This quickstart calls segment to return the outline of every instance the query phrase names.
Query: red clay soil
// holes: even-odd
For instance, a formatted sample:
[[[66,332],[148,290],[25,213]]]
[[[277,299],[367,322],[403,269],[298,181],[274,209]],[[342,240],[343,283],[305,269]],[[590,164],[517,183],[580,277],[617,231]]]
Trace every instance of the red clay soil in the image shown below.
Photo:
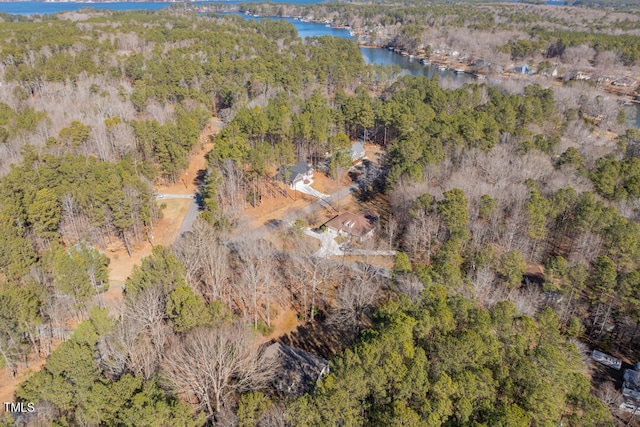
[[[541,264],[535,264],[533,265],[528,265],[525,272],[526,275],[536,277],[543,281],[544,277],[544,266]]]
[[[238,230],[253,230],[263,226],[268,223],[282,218],[313,203],[317,202],[317,198],[289,189],[288,192],[288,197],[263,197],[261,202],[258,206],[254,207],[248,204],[247,205],[239,220]],[[319,172],[316,172],[311,187],[324,194],[330,194],[345,186],[353,184],[346,173],[341,177],[340,183]],[[323,209],[314,215],[316,220],[312,220],[310,225],[315,225],[319,220],[323,220],[329,219]]]
[[[237,230],[253,230],[263,226],[271,221],[280,219],[290,213],[303,208],[313,202],[312,196],[305,195],[293,190],[289,190],[289,197],[283,197],[271,198],[263,197],[261,203],[255,207],[247,206],[239,218]]]
[[[168,246],[175,241],[191,201],[190,199],[172,199],[161,201],[167,206],[163,211],[163,218],[155,223],[152,243],[144,242],[133,248],[132,254],[130,258],[124,247],[120,245],[107,248],[106,255],[111,260],[108,268],[110,283],[109,290],[103,295],[105,303],[112,311],[118,309],[122,301],[122,288],[134,265],[140,265],[141,259],[151,254],[152,246],[157,245]],[[219,132],[219,128],[210,122],[201,134],[199,148],[192,154],[188,169],[182,176],[178,183],[170,185],[159,186],[154,190],[158,193],[181,194],[193,194],[197,188],[199,175],[206,169],[206,154],[212,149],[213,145],[210,141],[210,135]],[[42,358],[35,360],[35,355],[29,355],[29,368],[20,368],[15,379],[7,369],[0,369],[0,403],[12,401],[16,386],[29,376],[31,372],[38,371],[44,364],[46,360]],[[4,413],[4,405],[0,404],[0,414]]]
[[[153,246],[161,245],[167,246],[173,243],[177,237],[180,228],[188,210],[191,200],[187,199],[169,199],[160,201],[165,207],[162,213],[163,218],[157,221],[154,227],[153,238],[152,242],[143,242],[134,249],[130,258],[122,245],[109,248],[106,253],[110,260],[109,270],[110,288],[105,294],[105,298],[109,307],[119,303],[122,297],[122,286],[131,272],[134,265],[139,265],[142,259],[150,254]],[[174,184],[156,186],[155,191],[159,193],[176,194],[193,194],[196,190],[203,172],[206,168],[206,156],[213,147],[208,136],[219,131],[218,127],[210,123],[201,134],[199,147],[196,152],[192,153],[188,169],[183,174],[178,182]]]
[[[17,376],[13,377],[11,372],[7,369],[0,369],[0,416],[5,412],[3,402],[14,402],[14,393],[18,385],[32,374],[30,373],[39,371],[46,362],[46,358],[42,357],[38,358],[34,354],[30,354],[28,360],[28,367],[19,367],[17,371]],[[52,351],[61,343],[57,342],[52,345]]]
[[[133,249],[131,258],[127,253],[124,247],[120,245],[108,248],[106,254],[110,260],[109,271],[110,287],[105,296],[107,306],[112,307],[118,306],[122,298],[122,286],[130,274],[134,265],[140,265],[141,259],[151,254],[152,247],[158,245],[167,246],[173,243],[177,237],[191,201],[190,199],[169,199],[160,201],[165,207],[162,212],[163,218],[157,221],[154,227],[152,242],[143,242]],[[189,167],[185,172],[178,183],[170,185],[157,186],[155,190],[157,193],[180,194],[193,194],[197,189],[199,174],[206,169],[206,154],[213,148],[213,143],[205,143],[192,157]]]
[[[162,185],[156,186],[156,193],[182,194],[193,194],[197,188],[201,176],[199,176],[206,168],[206,156],[213,147],[213,143],[207,142],[200,146],[200,149],[196,152],[192,154],[188,169],[183,173],[180,179],[177,183],[168,185]]]
[[[311,187],[322,193],[326,194],[330,194],[336,192],[341,188],[352,184],[346,172],[341,175],[339,182],[319,172],[314,173],[314,181]]]
[[[106,254],[110,260],[108,269],[110,286],[108,291],[104,294],[105,305],[111,309],[112,314],[116,313],[122,301],[123,294],[122,290],[125,282],[133,270],[134,265],[140,265],[143,258],[150,255],[153,247],[158,245],[167,246],[173,243],[177,237],[185,215],[192,199],[172,199],[163,201],[166,207],[163,211],[164,217],[155,223],[152,243],[144,242],[133,248],[131,258],[123,246],[108,248]]]
[[[272,340],[276,340],[296,330],[298,326],[298,321],[297,312],[291,308],[279,311],[276,317],[271,321],[273,331],[270,335],[259,337],[258,342],[261,344]]]

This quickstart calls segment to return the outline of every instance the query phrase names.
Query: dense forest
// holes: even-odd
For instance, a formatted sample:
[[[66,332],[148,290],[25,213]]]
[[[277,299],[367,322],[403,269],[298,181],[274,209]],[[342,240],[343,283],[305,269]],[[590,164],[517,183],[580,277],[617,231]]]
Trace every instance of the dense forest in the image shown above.
[[[639,131],[626,128],[623,109],[582,85],[553,85],[492,82],[447,89],[439,78],[402,76],[394,69],[365,64],[354,41],[327,37],[299,39],[294,26],[282,21],[246,21],[236,17],[172,10],[160,12],[84,12],[33,18],[2,17],[0,63],[0,366],[16,376],[34,354],[47,359],[42,368],[22,378],[14,399],[37,404],[35,413],[3,414],[0,425],[184,425],[297,426],[363,425],[468,426],[609,426],[620,420],[615,399],[605,399],[585,355],[596,347],[635,362],[640,320],[640,190]],[[350,142],[360,139],[381,148],[379,163],[355,179],[357,201],[383,211],[376,237],[367,244],[397,250],[392,269],[375,266],[369,258],[319,258],[303,231],[314,218],[301,219],[264,234],[251,234],[239,219],[247,207],[261,204],[260,189],[277,181],[281,166],[305,160],[332,177],[344,176],[351,165]],[[193,228],[168,247],[157,246],[127,278],[122,304],[115,308],[103,300],[109,284],[107,249],[121,246],[131,255],[140,242],[148,241],[164,212],[153,186],[178,182],[212,115],[226,124],[213,138],[200,192],[203,212]],[[264,347],[281,309],[293,310],[302,327],[280,341],[330,360],[329,374],[305,386],[307,393],[293,394],[273,386],[281,372]],[[562,26],[531,29],[527,41],[535,48],[586,43],[626,59],[627,35],[567,30]],[[406,22],[414,5],[390,14],[385,6],[338,5],[304,6],[337,12],[345,19],[387,19],[407,32],[427,25],[423,21]],[[433,25],[478,30],[481,21],[500,27],[484,6],[416,6],[443,12]],[[506,37],[495,51],[508,56],[527,45]]]
[[[527,64],[540,72],[550,73],[555,69],[568,80],[579,71],[589,73],[594,81],[613,80],[637,71],[640,48],[640,18],[637,9],[620,10],[513,3],[505,4],[484,3],[473,6],[458,2],[451,4],[412,2],[391,5],[379,2],[368,4],[336,3],[303,5],[249,4],[208,6],[216,10],[236,10],[266,16],[298,16],[318,22],[328,22],[338,26],[348,26],[354,30],[361,45],[390,46],[407,53],[437,60],[456,60],[473,66],[479,58],[483,63],[476,69],[486,74],[499,74],[512,68],[519,62]]]
[[[342,40],[321,39],[308,43],[300,42],[293,27],[275,22],[247,24],[238,20],[171,13],[104,13],[95,13],[80,23],[54,16],[43,17],[44,21],[8,18],[2,27],[1,145],[0,248],[0,294],[3,330],[0,340],[1,365],[15,374],[30,354],[49,355],[56,342],[69,337],[68,323],[85,318],[94,304],[103,305],[101,294],[108,286],[106,248],[123,245],[129,253],[136,244],[151,238],[156,220],[162,216],[161,207],[153,196],[153,183],[174,182],[188,163],[190,152],[213,111],[222,117],[235,114],[233,110],[253,102],[259,103],[281,90],[293,97],[304,96],[306,87],[327,90],[348,87],[371,71],[365,68],[355,46]],[[344,57],[337,67],[328,60]]]

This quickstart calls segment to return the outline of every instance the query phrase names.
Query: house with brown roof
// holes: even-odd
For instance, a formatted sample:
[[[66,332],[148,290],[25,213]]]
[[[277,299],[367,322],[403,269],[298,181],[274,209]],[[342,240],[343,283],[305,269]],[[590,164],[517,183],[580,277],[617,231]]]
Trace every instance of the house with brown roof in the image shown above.
[[[329,231],[335,234],[355,238],[360,241],[365,240],[372,236],[374,232],[380,216],[374,210],[364,210],[356,214],[348,212],[345,212],[336,216],[327,222],[325,225]]]

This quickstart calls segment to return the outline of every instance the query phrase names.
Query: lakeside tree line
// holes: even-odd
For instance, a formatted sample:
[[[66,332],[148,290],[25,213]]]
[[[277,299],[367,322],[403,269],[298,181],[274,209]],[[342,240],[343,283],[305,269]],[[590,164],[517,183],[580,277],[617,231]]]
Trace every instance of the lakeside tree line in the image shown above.
[[[375,4],[338,3],[303,5],[274,5],[270,4],[230,5],[222,4],[211,7],[217,10],[237,10],[267,16],[302,16],[318,22],[329,22],[354,29],[361,44],[388,47],[411,54],[423,56],[437,62],[466,64],[482,74],[497,75],[523,64],[546,76],[558,75],[570,81],[579,71],[591,75],[591,80],[603,85],[630,74],[637,74],[640,18],[637,8],[627,3],[614,10],[608,4],[606,10],[589,7],[576,7],[540,4],[525,4],[538,2],[520,2],[507,4],[458,2],[453,4],[410,2],[392,5],[379,2]]]

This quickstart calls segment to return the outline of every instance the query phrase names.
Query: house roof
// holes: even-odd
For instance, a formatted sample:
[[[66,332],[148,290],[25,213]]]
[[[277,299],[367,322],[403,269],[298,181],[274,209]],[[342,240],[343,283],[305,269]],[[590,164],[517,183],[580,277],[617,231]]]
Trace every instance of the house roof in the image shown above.
[[[360,141],[353,143],[351,149],[352,160],[356,160],[364,157],[365,155],[365,150],[364,143]]]
[[[533,73],[533,71],[527,64],[523,64],[521,65],[520,65],[513,67],[512,72],[519,73],[528,74]]]
[[[288,174],[288,181],[293,182],[297,180],[302,178],[302,176],[312,170],[311,166],[303,161],[291,166],[287,167],[283,165],[280,169],[279,174],[284,181]]]
[[[304,174],[308,172],[312,169],[311,166],[306,163],[306,162],[302,161],[293,166],[289,167],[288,169],[291,173],[292,177],[294,177],[298,174]]]
[[[328,227],[345,232],[353,236],[360,237],[364,236],[374,228],[379,216],[374,210],[365,210],[356,214],[348,212],[345,212],[333,218],[325,224]]]
[[[632,369],[627,369],[624,373],[623,392],[623,396],[627,397],[631,397],[635,399],[640,398],[640,372]]]
[[[640,391],[640,372],[631,369],[627,369],[624,373],[624,379],[625,387],[636,390]]]
[[[267,359],[274,360],[276,365],[276,374],[273,380],[273,387],[287,395],[293,395],[300,396],[311,390],[322,375],[328,372],[329,366],[328,361],[320,356],[297,348],[285,345],[279,342],[275,342],[267,347],[264,354]]]
[[[595,360],[605,365],[617,370],[621,368],[622,364],[621,360],[607,354],[601,352],[597,350],[593,350],[591,356]]]

